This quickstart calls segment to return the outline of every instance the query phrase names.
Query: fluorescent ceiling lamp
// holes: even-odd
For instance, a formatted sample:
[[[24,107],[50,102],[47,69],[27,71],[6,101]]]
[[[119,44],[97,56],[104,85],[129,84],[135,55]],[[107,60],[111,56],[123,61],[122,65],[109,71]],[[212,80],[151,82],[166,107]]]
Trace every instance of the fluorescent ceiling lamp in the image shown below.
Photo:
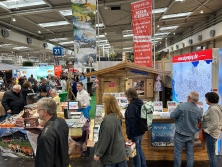
[[[13,8],[17,9],[25,7],[34,6],[40,5],[44,5],[47,4],[43,1],[45,0],[25,0],[27,1],[23,0],[6,0],[8,1],[0,2],[0,5],[8,9],[15,9]]]
[[[175,0],[175,2],[184,2],[186,0]]]
[[[58,26],[70,24],[69,22],[65,21],[60,21],[56,22],[43,23],[37,24],[42,27],[47,27]]]
[[[64,16],[71,16],[72,14],[72,10],[71,9],[69,10],[64,10],[58,11]]]
[[[104,24],[103,23],[99,23],[99,27],[104,27]],[[98,27],[98,24],[96,24],[96,27]]]
[[[110,46],[110,44],[102,44],[98,45],[102,47],[103,46]]]
[[[152,11],[153,15],[155,12],[155,14],[159,13],[163,13],[169,8],[160,8],[158,9],[153,9]]]
[[[67,38],[53,38],[55,39],[50,39],[50,41],[55,42],[60,41],[64,41],[69,39]]]
[[[112,47],[104,47],[104,49],[110,49]]]
[[[158,36],[167,35],[171,32],[165,32],[161,33],[156,33],[155,36]]]
[[[4,47],[11,46],[13,44],[1,44],[0,47]]]
[[[107,40],[100,40],[95,42],[104,43],[102,42],[106,43],[109,41]]]
[[[162,27],[161,26],[160,31],[166,30],[170,30],[178,28],[180,26],[170,26],[166,27]]]
[[[168,19],[173,18],[184,17],[188,16],[193,12],[187,12],[185,13],[181,13],[175,14],[165,15],[161,18],[164,19]]]
[[[107,36],[104,35],[99,35],[99,38],[103,38]],[[98,36],[95,37],[98,38]]]
[[[12,49],[16,50],[27,49],[29,47],[21,46],[19,47],[15,47]]]
[[[58,44],[62,45],[73,44],[74,44],[74,41],[70,41],[66,42],[62,42]]]
[[[134,48],[130,47],[128,48],[123,48],[123,50],[132,50]]]
[[[124,37],[133,37],[133,34],[126,34],[124,35],[122,36]]]

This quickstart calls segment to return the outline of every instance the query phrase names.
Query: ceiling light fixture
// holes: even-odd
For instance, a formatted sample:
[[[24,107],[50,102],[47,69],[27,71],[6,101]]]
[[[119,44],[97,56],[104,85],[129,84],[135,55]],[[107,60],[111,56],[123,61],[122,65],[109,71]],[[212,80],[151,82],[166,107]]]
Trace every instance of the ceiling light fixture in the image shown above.
[[[186,0],[175,0],[175,2],[184,2]]]
[[[104,35],[106,36],[107,34],[105,31]]]
[[[41,34],[41,31],[39,29],[38,33]]]
[[[159,13],[163,13],[169,8],[159,8],[157,9],[153,9],[152,11],[153,15],[155,12],[155,14]]]
[[[200,13],[203,14],[203,10],[201,10]]]
[[[100,28],[105,26],[104,25],[103,23],[101,23],[97,24],[96,25],[97,28],[98,26],[99,25]]]
[[[159,27],[159,25],[156,26]]]
[[[133,34],[127,34],[123,35],[124,39],[126,37],[133,37]]]
[[[104,9],[106,9],[106,10],[110,8],[105,4],[105,0],[104,1]]]
[[[70,24],[69,22],[65,21],[57,21],[59,22],[54,22],[42,23],[38,24],[39,26],[44,27],[49,27],[58,26]]]
[[[15,17],[11,18],[11,21],[15,22],[17,20],[14,18]]]
[[[8,0],[6,1],[0,2],[0,5],[8,9],[17,9],[25,7],[34,6],[44,5],[47,4],[43,1],[45,0],[32,0],[26,1],[28,0],[24,1],[19,1],[19,2],[18,4],[18,0]]]
[[[69,39],[65,37],[66,38],[58,38],[50,39],[50,41],[55,42],[60,41],[64,41]]]
[[[71,9],[69,10],[64,10],[58,11],[64,16],[68,16],[72,15],[72,10]]]
[[[186,13],[181,13],[173,14],[165,15],[161,18],[164,19],[169,19],[174,18],[185,17],[189,16],[192,12],[184,12]]]
[[[162,27],[161,26],[160,31],[167,30],[176,29],[180,26],[169,26],[167,27]]]

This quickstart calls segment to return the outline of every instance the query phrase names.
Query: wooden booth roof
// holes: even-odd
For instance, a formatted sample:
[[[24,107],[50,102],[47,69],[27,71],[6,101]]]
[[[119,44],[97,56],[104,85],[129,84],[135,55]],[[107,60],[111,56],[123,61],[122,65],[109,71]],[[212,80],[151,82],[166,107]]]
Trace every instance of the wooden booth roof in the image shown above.
[[[103,74],[104,74],[118,70],[126,68],[132,69],[145,72],[164,75],[170,75],[171,73],[171,71],[165,71],[158,69],[157,69],[150,67],[140,66],[136,64],[129,61],[124,61],[114,66],[110,67],[100,70],[88,73],[85,73],[85,76],[88,77],[93,76],[97,76]]]

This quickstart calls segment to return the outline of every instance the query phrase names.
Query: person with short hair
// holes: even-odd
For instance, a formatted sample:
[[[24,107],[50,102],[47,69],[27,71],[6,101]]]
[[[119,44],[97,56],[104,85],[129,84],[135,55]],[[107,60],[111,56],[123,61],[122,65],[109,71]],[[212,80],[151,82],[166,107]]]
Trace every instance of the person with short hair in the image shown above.
[[[119,108],[118,104],[114,96],[110,95],[107,95],[103,97],[105,113],[105,116],[101,124],[99,131],[99,136],[98,141],[95,145],[95,149],[94,158],[96,161],[101,160],[102,163],[104,167],[127,167],[126,157],[125,144],[124,139],[122,133],[122,125],[121,127],[122,122],[121,121],[122,115]]]
[[[128,142],[135,142],[136,146],[136,155],[133,159],[134,163],[134,166],[139,167],[147,167],[146,163],[146,159],[143,151],[142,148],[141,144],[144,133],[144,132],[140,130],[140,118],[141,108],[143,104],[143,101],[139,98],[136,90],[132,88],[130,88],[126,90],[125,95],[126,96],[128,101],[130,102],[126,110],[125,115],[126,132],[128,140]]]
[[[28,80],[33,86],[35,79],[35,77],[34,79],[33,74],[31,74],[31,75],[28,79]]]
[[[83,83],[82,82],[78,82],[77,85],[77,91],[78,89],[77,95],[77,99],[76,97],[77,101],[79,101],[81,103],[81,107],[84,108],[88,107],[90,104],[90,98],[88,92],[85,90],[84,89]]]
[[[188,96],[187,97],[187,102],[178,105],[174,111],[170,113],[170,118],[174,120],[175,120],[175,125],[174,146],[174,167],[180,167],[181,165],[181,156],[184,144],[186,148],[187,160],[187,167],[193,167],[194,161],[194,152],[193,148],[194,142],[194,136],[196,132],[197,128],[197,124],[201,121],[202,115],[202,110],[195,104],[198,102],[199,98],[199,94],[196,92],[190,92]]]
[[[49,84],[48,84],[46,79],[44,78],[42,78],[41,81],[41,83],[38,88],[38,89],[40,93],[42,88],[45,89],[48,94],[49,94],[50,87]]]
[[[222,129],[222,106],[218,104],[219,100],[219,97],[217,93],[213,92],[209,92],[205,94],[206,102],[209,106],[208,110],[204,113],[203,118],[201,124],[201,128],[203,129],[206,142],[207,151],[210,163],[210,167],[216,167],[217,162],[216,157],[215,151],[216,149],[216,142],[219,137],[220,137],[220,133]]]
[[[17,84],[13,86],[12,90],[10,90],[6,91],[4,95],[2,100],[2,104],[5,110],[9,116],[13,116],[12,115],[20,113],[23,109],[25,104],[21,91],[21,86]]]
[[[39,115],[40,120],[44,121],[46,123],[43,129],[39,135],[37,141],[37,147],[35,161],[35,167],[68,167],[69,165],[69,157],[68,153],[69,149],[68,142],[68,137],[69,129],[67,124],[64,119],[56,117],[56,111],[57,107],[56,103],[53,99],[49,98],[41,98],[37,103],[37,111]]]
[[[44,97],[48,97],[48,95],[49,95],[44,87],[40,89],[40,96],[39,94],[38,99],[40,99]]]
[[[54,89],[53,88],[50,92],[50,95],[56,103],[57,105],[57,112],[62,112],[61,104],[59,95],[58,95],[56,90]]]

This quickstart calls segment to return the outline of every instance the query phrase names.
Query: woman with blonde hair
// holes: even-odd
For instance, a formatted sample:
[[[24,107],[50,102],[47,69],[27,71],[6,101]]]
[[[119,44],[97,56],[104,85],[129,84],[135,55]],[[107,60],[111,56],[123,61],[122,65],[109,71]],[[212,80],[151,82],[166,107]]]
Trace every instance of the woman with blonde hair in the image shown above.
[[[100,159],[104,167],[127,167],[126,157],[125,144],[124,139],[122,133],[121,124],[122,124],[121,120],[122,116],[117,102],[114,96],[110,95],[103,96],[105,115],[104,119],[101,124],[99,132],[99,137],[98,141],[95,145],[95,149],[94,158],[97,162]]]

